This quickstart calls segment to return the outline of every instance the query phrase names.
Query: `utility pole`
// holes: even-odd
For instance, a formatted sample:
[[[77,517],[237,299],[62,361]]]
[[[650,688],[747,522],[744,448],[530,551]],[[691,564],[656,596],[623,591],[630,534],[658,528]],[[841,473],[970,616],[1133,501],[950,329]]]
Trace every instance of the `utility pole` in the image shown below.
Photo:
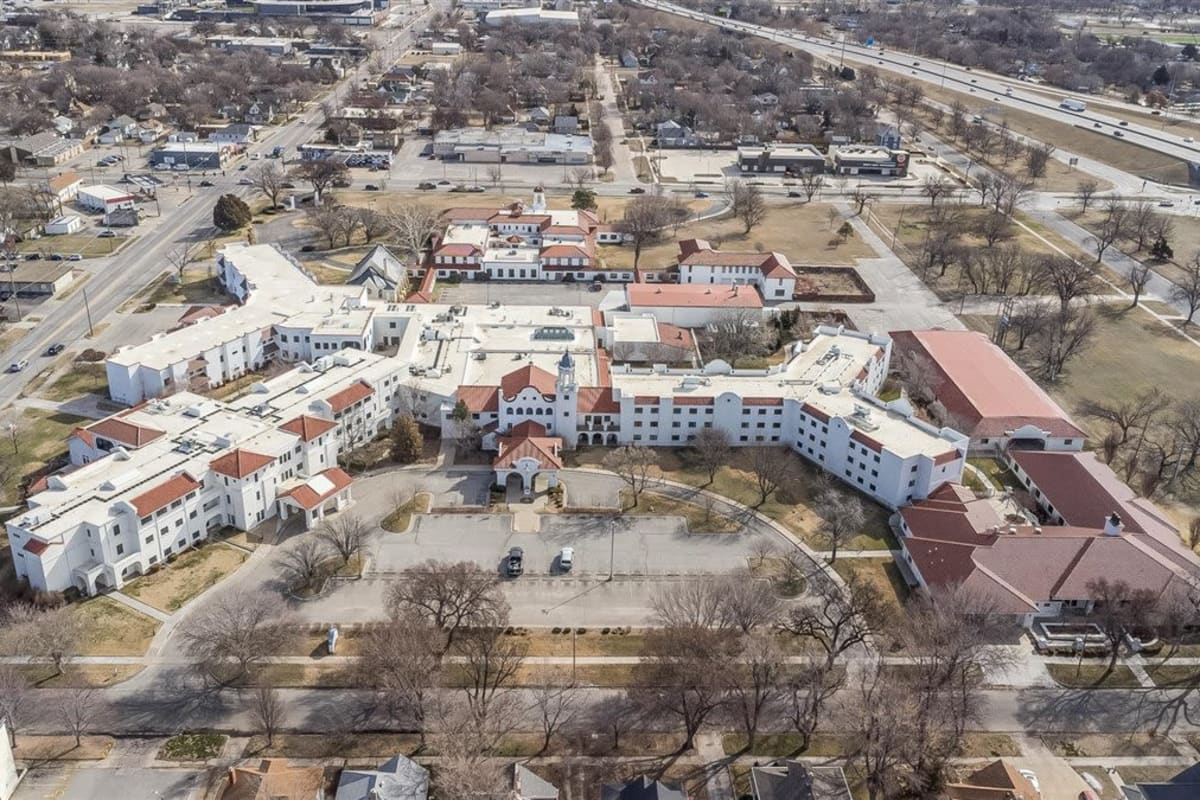
[[[19,297],[15,285],[14,277],[16,266],[14,251],[10,250],[6,253],[9,279],[9,289],[16,313],[16,321],[21,323],[22,315]]]
[[[91,313],[90,312],[90,306],[87,295],[86,287],[81,289],[85,306],[85,310],[88,322],[89,329],[88,338],[94,338],[94,330]]]
[[[610,541],[610,567],[608,579],[611,582],[614,578],[615,556],[615,520],[610,519],[609,523]]]

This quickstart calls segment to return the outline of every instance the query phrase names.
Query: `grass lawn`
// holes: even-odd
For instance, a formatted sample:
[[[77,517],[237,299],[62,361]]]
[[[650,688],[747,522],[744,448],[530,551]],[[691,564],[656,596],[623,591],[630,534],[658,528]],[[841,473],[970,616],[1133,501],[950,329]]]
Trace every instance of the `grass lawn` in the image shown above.
[[[877,255],[872,248],[855,235],[843,243],[830,244],[834,237],[828,223],[828,203],[790,201],[783,203],[770,203],[764,222],[746,235],[741,223],[730,215],[681,226],[677,234],[672,230],[662,241],[643,249],[639,265],[643,269],[665,268],[675,263],[678,252],[677,241],[698,236],[718,244],[722,250],[776,250],[786,255],[793,265],[848,265],[862,258],[872,258]],[[612,268],[632,268],[634,252],[632,247],[611,245],[598,248],[601,257]]]
[[[23,665],[19,668],[29,681],[38,688],[102,688],[122,682],[141,672],[145,668],[138,664],[121,664],[117,665],[97,664],[73,664],[67,663],[61,675],[55,675],[53,666],[49,664]]]
[[[313,260],[304,262],[304,267],[309,270],[318,281],[323,284],[345,284],[351,275],[351,270],[337,267],[318,261]]]
[[[195,734],[179,734],[167,740],[160,749],[157,756],[158,760],[173,761],[205,761],[219,756],[227,738],[225,735],[209,733],[199,733]]]
[[[102,760],[107,757],[114,743],[113,737],[96,735],[83,736],[78,747],[73,736],[47,735],[26,735],[16,734],[15,740],[14,756],[26,762]]]
[[[76,654],[90,656],[139,656],[145,653],[159,627],[159,622],[109,598],[100,596],[70,606],[71,613],[82,623],[82,635]]]
[[[1023,754],[1021,749],[1011,736],[1001,733],[970,732],[965,734],[959,750],[959,756],[966,758],[988,758],[1017,757]]]
[[[1146,670],[1156,685],[1164,687],[1194,687],[1200,684],[1200,666],[1167,663],[1162,665],[1147,665]]]
[[[621,494],[622,507],[627,515],[647,515],[681,517],[686,521],[690,533],[732,533],[740,530],[740,526],[730,518],[714,511],[706,510],[700,505],[657,494],[650,491],[643,492],[637,501],[637,505],[633,505],[632,493],[624,489]]]
[[[1171,740],[1163,736],[1152,736],[1146,733],[1098,734],[1045,734],[1040,737],[1045,745],[1056,755],[1066,758],[1077,757],[1087,757],[1096,758],[1124,756],[1126,757],[1175,756],[1179,755],[1179,751]]]
[[[153,573],[137,579],[126,585],[123,592],[167,613],[175,612],[191,599],[236,570],[249,557],[244,551],[218,543],[213,543],[181,554],[176,560]]]
[[[840,558],[832,564],[836,572],[845,579],[855,577],[866,581],[868,585],[875,588],[878,593],[889,605],[894,607],[893,614],[898,615],[902,613],[902,607],[908,599],[909,588],[891,556],[882,558]]]
[[[1046,665],[1048,672],[1055,681],[1066,688],[1108,689],[1123,688],[1137,688],[1141,685],[1130,669],[1123,665],[1117,665],[1110,673],[1107,668],[1107,664],[1087,663],[1080,665],[1072,664],[1058,663]]]
[[[1017,489],[1024,489],[1010,470],[998,459],[989,457],[981,457],[977,458],[969,458],[968,462],[986,475],[996,489],[1001,490],[1006,488]]]
[[[44,255],[56,254],[69,255],[78,253],[85,258],[100,257],[108,255],[118,249],[129,237],[120,235],[108,238],[100,238],[90,234],[82,234],[78,233],[44,237],[34,240],[27,240],[17,243],[16,248],[18,253],[40,253]]]
[[[75,362],[56,380],[36,393],[45,399],[61,402],[89,393],[106,393],[108,384],[105,363]]]
[[[8,475],[6,482],[0,485],[0,505],[16,503],[19,499],[20,489],[29,476],[59,458],[65,459],[67,437],[74,428],[89,421],[80,417],[37,409],[26,409],[12,417],[11,421],[17,425],[15,443],[6,435],[0,441],[0,474]]]
[[[799,456],[790,453],[786,473],[781,480],[782,487],[760,504],[753,474],[747,467],[747,454],[736,449],[730,464],[719,469],[710,484],[707,473],[696,465],[694,453],[687,448],[656,448],[655,453],[657,460],[655,475],[689,485],[704,488],[753,508],[782,525],[815,549],[824,549],[827,544],[820,532],[821,520],[809,506],[813,486],[817,478],[815,468],[802,461]],[[862,532],[842,546],[847,550],[890,550],[897,546],[887,524],[889,513],[882,507],[864,500],[866,519]],[[581,447],[563,454],[568,467],[582,465],[601,466],[608,449]]]
[[[1185,768],[1181,765],[1138,765],[1134,766],[1121,766],[1116,770],[1125,784],[1167,782]]]
[[[1115,786],[1111,777],[1103,766],[1074,767],[1075,772],[1091,787],[1092,782],[1083,777],[1086,775],[1098,782],[1101,788],[1097,793],[1100,800],[1126,800],[1125,794]],[[1120,769],[1123,773],[1124,768]]]
[[[19,326],[8,324],[0,324],[0,351],[6,350],[16,344],[30,332],[34,329],[33,328],[24,326]]]
[[[414,513],[428,513],[431,497],[428,493],[422,493],[406,502],[383,519],[380,524],[384,530],[392,532],[404,532],[408,530]]]
[[[253,736],[248,740],[243,757],[326,758],[340,758],[377,760],[390,757],[398,753],[414,753],[419,745],[419,737],[411,734],[361,734],[324,735],[310,734],[277,734],[269,747],[263,736]]]
[[[201,268],[185,268],[181,282],[176,283],[173,278],[177,274],[173,271],[164,274],[155,284],[146,302],[155,303],[184,304],[220,304],[229,302],[230,298],[221,287],[216,277],[212,275],[207,267]]]
[[[801,743],[801,735],[793,733],[763,734],[756,737],[755,746],[747,751],[747,737],[743,734],[724,734],[723,739],[723,748],[726,755],[743,754],[773,758],[780,758],[797,754]],[[801,754],[805,757],[831,758],[845,755],[852,750],[852,743],[848,737],[829,734],[816,734],[811,740],[808,749]]]

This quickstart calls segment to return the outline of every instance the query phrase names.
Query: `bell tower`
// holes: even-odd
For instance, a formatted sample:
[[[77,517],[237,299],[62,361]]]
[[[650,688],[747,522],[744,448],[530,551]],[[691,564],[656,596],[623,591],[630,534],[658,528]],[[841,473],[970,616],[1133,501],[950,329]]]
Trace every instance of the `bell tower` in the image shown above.
[[[539,183],[533,190],[531,210],[532,213],[545,213],[547,209],[544,187]]]

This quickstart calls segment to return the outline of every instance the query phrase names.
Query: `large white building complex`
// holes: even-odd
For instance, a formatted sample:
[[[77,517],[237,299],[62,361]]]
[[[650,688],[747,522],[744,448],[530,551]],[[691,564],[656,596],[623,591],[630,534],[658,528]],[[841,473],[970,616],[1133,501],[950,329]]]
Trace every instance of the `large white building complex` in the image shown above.
[[[705,428],[723,429],[735,446],[784,446],[890,508],[925,498],[941,484],[961,479],[968,437],[918,420],[906,402],[882,403],[874,397],[888,371],[890,338],[825,326],[789,348],[785,362],[765,369],[738,370],[719,360],[704,360],[689,329],[730,310],[718,296],[702,301],[710,292],[759,296],[741,281],[771,280],[787,260],[769,253],[754,273],[712,271],[717,285],[629,285],[692,295],[697,315],[684,326],[655,318],[655,307],[630,301],[604,307],[453,306],[374,297],[365,286],[319,286],[299,265],[270,245],[227,246],[218,259],[219,278],[238,306],[189,315],[193,323],[112,354],[107,365],[111,397],[131,408],[75,431],[70,440],[71,468],[32,486],[27,510],[6,523],[19,575],[41,590],[113,588],[224,528],[249,529],[274,519],[302,515],[306,527],[351,501],[350,477],[336,466],[339,455],[384,433],[403,411],[452,438],[478,429],[485,447],[498,451],[494,466],[500,483],[516,474],[528,492],[539,473],[555,481],[560,449],[588,445],[686,446]],[[589,215],[538,211],[532,219],[453,223],[465,226],[528,225],[532,229],[510,236],[568,237]],[[202,393],[273,363],[295,365],[226,403],[204,397]],[[547,250],[571,244],[533,244],[542,259]]]

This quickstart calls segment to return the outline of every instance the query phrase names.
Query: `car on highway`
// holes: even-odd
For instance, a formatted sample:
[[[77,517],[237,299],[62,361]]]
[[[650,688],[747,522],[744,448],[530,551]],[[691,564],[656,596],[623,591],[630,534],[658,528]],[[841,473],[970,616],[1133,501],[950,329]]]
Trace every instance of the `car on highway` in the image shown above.
[[[645,189],[640,187],[634,187],[629,190],[628,194],[645,194]]]
[[[28,365],[28,359],[22,359],[10,364],[7,371],[10,373],[15,373],[23,371]]]
[[[519,577],[523,572],[523,561],[524,553],[522,547],[512,547],[509,552],[506,561],[506,574],[510,577]]]
[[[1096,122],[1092,124],[1094,128],[1101,128],[1102,124],[1100,122]]]
[[[35,261],[41,259],[41,255],[35,252],[33,253],[29,253],[24,256],[26,261]]]
[[[1167,208],[1174,207],[1175,204],[1174,201],[1168,200],[1163,200],[1158,203],[1159,207]]]
[[[970,83],[975,84],[977,84],[977,80],[975,79],[971,79]]]
[[[238,171],[245,171],[248,169],[249,165],[245,164],[243,164],[238,167]]]
[[[803,197],[803,193],[795,190],[787,191],[787,197],[792,198],[798,198]]]
[[[246,186],[253,185],[253,181],[248,178],[244,177],[238,180],[238,185],[244,185]]]
[[[701,191],[697,191],[694,195],[695,198],[702,199],[708,198],[709,194],[705,192]]]
[[[205,188],[214,186],[214,182],[207,180],[202,180],[199,184],[200,187]]]
[[[437,186],[431,182],[422,182],[417,185],[416,189],[425,191],[434,190]]]
[[[1123,138],[1124,137],[1124,133],[1122,131],[1118,130],[1114,130],[1113,135],[1119,138]]]
[[[1123,120],[1118,123],[1122,127],[1127,127],[1129,123]]]
[[[48,347],[45,353],[46,356],[50,357],[55,356],[61,353],[65,350],[65,345],[59,343],[55,343]]]
[[[437,182],[438,185],[443,186],[450,185],[451,182],[447,179],[444,179]]]
[[[64,260],[64,256],[60,254],[54,253],[56,254],[51,254],[46,258],[51,261],[60,261]]]
[[[920,66],[920,62],[918,61],[913,61],[912,64],[914,66]]]
[[[83,256],[78,253],[74,253],[67,256],[66,260],[71,261],[83,261]]]
[[[366,184],[363,188],[367,191],[379,191],[380,187],[375,184]]]
[[[1182,141],[1186,143],[1194,143],[1195,141],[1194,137],[1193,137],[1187,136],[1189,137],[1183,137]]]

